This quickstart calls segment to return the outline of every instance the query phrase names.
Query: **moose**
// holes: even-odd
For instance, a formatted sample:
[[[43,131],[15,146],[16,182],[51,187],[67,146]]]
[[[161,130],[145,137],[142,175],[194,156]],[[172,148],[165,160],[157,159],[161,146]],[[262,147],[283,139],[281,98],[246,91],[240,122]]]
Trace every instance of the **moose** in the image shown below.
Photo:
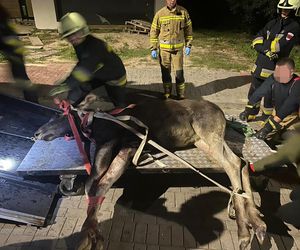
[[[170,150],[179,149],[193,146],[205,152],[209,158],[223,168],[230,180],[233,190],[232,201],[238,230],[239,248],[246,249],[250,242],[252,229],[261,245],[265,237],[266,231],[266,225],[263,221],[254,201],[249,179],[248,167],[243,166],[241,159],[229,148],[224,138],[226,125],[226,121],[224,113],[217,105],[204,99],[196,100],[161,100],[157,98],[142,98],[143,101],[139,102],[133,107],[122,110],[116,117],[127,115],[134,117],[146,125],[149,129],[148,137],[163,147]],[[81,238],[78,249],[103,249],[103,238],[97,228],[98,224],[97,213],[106,194],[110,188],[124,172],[131,163],[141,141],[135,134],[114,122],[94,116],[90,126],[90,136],[94,141],[96,146],[93,166],[90,174],[85,181],[85,190],[88,200],[87,216],[81,230]],[[66,117],[62,115],[51,120],[36,131],[35,138],[43,140],[52,140],[65,134],[71,128]],[[74,117],[77,127],[79,127],[81,114],[90,111],[91,104],[96,98],[89,94],[82,103],[78,105],[76,109],[70,111]],[[247,197],[238,194],[243,192]]]

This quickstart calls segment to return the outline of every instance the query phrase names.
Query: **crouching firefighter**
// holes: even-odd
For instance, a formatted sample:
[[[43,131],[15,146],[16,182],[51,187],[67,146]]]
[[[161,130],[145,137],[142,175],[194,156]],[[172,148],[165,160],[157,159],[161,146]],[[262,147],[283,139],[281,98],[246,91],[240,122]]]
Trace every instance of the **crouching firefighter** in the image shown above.
[[[176,0],[166,0],[166,6],[159,10],[154,17],[151,27],[150,33],[151,55],[155,60],[158,56],[161,69],[162,79],[164,90],[164,97],[165,99],[169,98],[172,92],[172,87],[171,68],[172,64],[175,71],[176,81],[176,91],[178,99],[185,99],[185,83],[183,67],[183,50],[185,46],[185,53],[188,57],[190,54],[192,44],[191,43],[193,39],[192,34],[192,23],[189,15],[186,9],[178,5]]]
[[[277,61],[274,73],[253,93],[245,109],[240,116],[241,119],[245,120],[256,113],[257,104],[263,96],[271,99],[274,109],[269,117],[265,122],[263,128],[256,133],[256,137],[260,139],[266,139],[268,135],[272,136],[276,134],[281,134],[286,129],[299,121],[300,86],[300,77],[294,74],[295,64],[291,58],[283,58]]]
[[[125,68],[119,56],[115,54],[111,47],[102,40],[91,35],[86,20],[79,13],[71,12],[63,16],[60,21],[58,30],[61,37],[66,39],[74,47],[78,61],[69,76],[49,92],[50,96],[58,95],[67,92],[69,101],[75,106],[92,90],[104,85],[108,95],[115,106],[121,107],[125,105],[125,86],[127,82]]]
[[[279,0],[277,7],[278,17],[268,22],[264,28],[258,32],[253,41],[252,46],[257,52],[257,58],[254,66],[251,72],[252,76],[252,80],[250,88],[248,92],[248,101],[257,88],[262,85],[267,78],[274,72],[276,63],[280,58],[289,57],[290,53],[294,46],[299,43],[300,33],[300,26],[296,19],[300,14],[299,7],[300,9],[300,0]],[[272,103],[270,99],[264,97],[264,108],[262,109],[264,118],[272,114]],[[260,102],[257,102],[255,112],[249,116],[247,120],[255,119],[260,110]]]

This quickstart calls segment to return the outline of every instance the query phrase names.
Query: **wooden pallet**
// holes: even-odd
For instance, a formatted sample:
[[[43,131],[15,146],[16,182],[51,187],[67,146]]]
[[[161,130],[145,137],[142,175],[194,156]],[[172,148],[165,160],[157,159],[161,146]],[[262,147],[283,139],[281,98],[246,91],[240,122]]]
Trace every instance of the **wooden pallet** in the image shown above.
[[[133,19],[134,20],[126,21],[125,22],[125,26],[124,30],[125,32],[141,34],[149,34],[151,25],[149,22],[141,20]]]

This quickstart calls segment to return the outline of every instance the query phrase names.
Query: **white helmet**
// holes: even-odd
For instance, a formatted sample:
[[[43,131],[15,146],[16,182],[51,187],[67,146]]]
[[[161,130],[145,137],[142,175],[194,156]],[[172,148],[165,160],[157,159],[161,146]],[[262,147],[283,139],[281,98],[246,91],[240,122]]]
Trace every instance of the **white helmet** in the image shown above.
[[[295,12],[295,16],[300,16],[300,10],[299,12],[300,6],[300,0],[279,0],[279,2],[277,6],[277,7],[279,10],[282,9],[294,10]]]
[[[64,15],[60,20],[58,28],[58,31],[62,38],[64,38],[73,34],[81,30],[83,31],[83,36],[87,36],[90,33],[89,30],[87,23],[83,16],[76,12],[72,12]]]

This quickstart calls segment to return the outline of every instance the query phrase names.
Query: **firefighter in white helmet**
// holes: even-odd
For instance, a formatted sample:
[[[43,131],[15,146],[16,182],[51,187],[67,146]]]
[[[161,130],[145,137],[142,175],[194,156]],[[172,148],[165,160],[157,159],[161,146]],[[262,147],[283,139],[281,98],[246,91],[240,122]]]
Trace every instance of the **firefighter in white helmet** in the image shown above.
[[[106,42],[91,35],[86,21],[83,16],[75,12],[65,14],[60,20],[58,30],[62,38],[66,39],[74,46],[78,61],[71,73],[67,78],[50,91],[49,95],[54,96],[62,93],[67,92],[69,101],[74,105],[78,104],[90,91],[100,86],[104,85],[109,96],[115,106],[124,106],[125,98],[126,71],[122,61],[119,57]]]
[[[252,80],[248,95],[248,101],[259,86],[262,85],[265,80],[273,74],[276,63],[280,58],[289,57],[290,53],[294,46],[299,43],[300,33],[300,26],[295,17],[299,16],[300,0],[280,0],[277,6],[278,17],[268,22],[264,28],[258,32],[252,43],[252,47],[258,52],[258,55],[254,66],[252,70]],[[258,102],[251,105],[250,109],[244,111],[240,114],[240,118],[247,121],[254,120],[259,112],[261,99]],[[267,119],[273,113],[273,107],[272,100],[264,97],[263,118]]]

